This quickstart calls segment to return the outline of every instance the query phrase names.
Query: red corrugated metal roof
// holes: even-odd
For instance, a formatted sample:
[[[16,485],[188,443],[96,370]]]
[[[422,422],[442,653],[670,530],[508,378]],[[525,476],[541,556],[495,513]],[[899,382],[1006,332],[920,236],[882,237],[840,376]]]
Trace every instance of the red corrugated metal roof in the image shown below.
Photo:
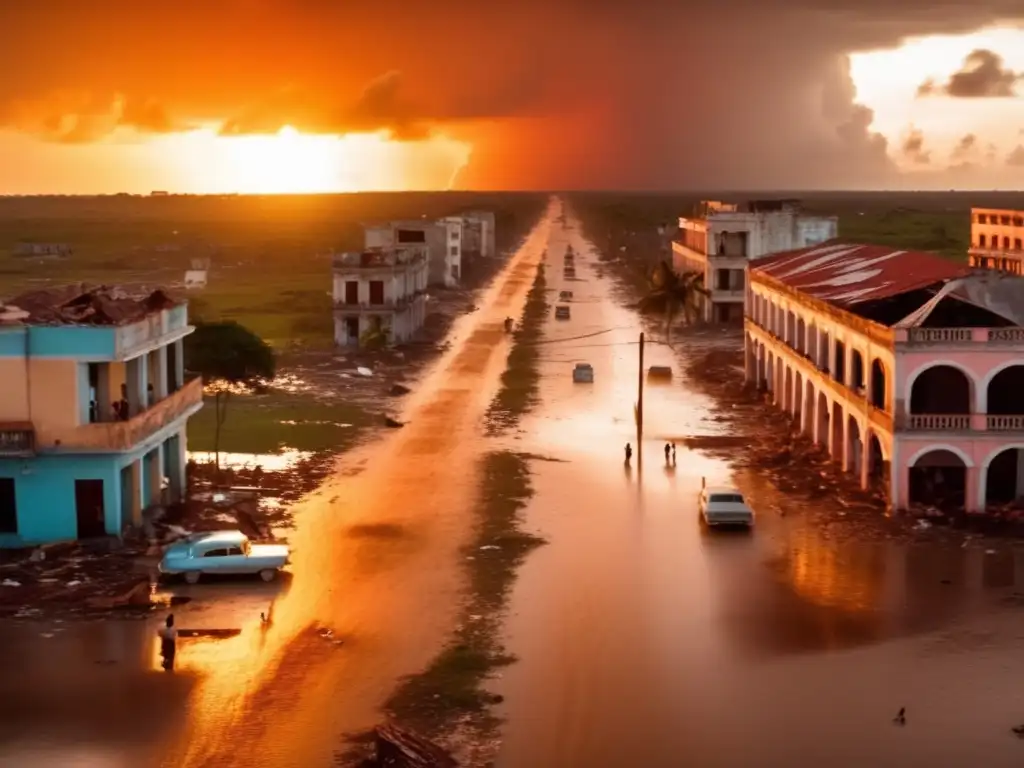
[[[772,255],[752,261],[750,267],[753,273],[763,274],[812,297],[840,306],[850,307],[859,303],[890,297],[968,275],[972,272],[970,267],[955,263],[935,254],[917,251],[906,251],[887,246],[848,244],[832,241],[815,246]]]

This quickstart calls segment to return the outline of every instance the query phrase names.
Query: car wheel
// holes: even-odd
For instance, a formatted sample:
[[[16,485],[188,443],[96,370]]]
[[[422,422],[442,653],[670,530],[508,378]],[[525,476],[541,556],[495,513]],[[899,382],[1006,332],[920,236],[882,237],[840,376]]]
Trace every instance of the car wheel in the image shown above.
[[[185,581],[189,584],[195,584],[199,582],[201,574],[199,571],[190,571],[185,573],[184,577]]]
[[[265,582],[270,582],[274,580],[277,575],[277,571],[272,569],[264,569],[259,572],[260,578]]]

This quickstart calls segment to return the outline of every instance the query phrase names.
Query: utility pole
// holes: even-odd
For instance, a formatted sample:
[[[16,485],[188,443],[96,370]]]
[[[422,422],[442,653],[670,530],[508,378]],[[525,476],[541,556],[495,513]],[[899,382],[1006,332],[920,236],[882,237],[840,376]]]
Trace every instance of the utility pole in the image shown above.
[[[638,395],[635,416],[636,414],[637,450],[637,462],[639,466],[642,461],[643,417],[643,399],[644,377],[644,343],[645,339],[643,331],[639,336],[639,360],[638,383]]]

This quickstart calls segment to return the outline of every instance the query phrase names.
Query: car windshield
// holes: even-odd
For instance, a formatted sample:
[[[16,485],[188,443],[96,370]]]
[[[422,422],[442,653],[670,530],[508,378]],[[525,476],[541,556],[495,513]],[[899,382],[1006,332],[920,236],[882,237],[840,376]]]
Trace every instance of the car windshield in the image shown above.
[[[728,494],[715,494],[711,495],[709,501],[713,503],[723,503],[740,504],[744,503],[744,499],[742,495],[734,493],[730,493]]]

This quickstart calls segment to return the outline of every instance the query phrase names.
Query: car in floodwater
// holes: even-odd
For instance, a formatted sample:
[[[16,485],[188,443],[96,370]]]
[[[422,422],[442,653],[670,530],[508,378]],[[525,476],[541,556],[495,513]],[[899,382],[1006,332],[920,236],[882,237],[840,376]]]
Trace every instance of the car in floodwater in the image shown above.
[[[671,366],[650,366],[648,370],[648,378],[655,380],[671,380],[673,375]]]
[[[588,363],[577,363],[574,368],[573,373],[573,379],[574,383],[594,383],[594,371],[592,365]]]
[[[565,302],[571,301],[573,298],[573,292],[568,290],[564,290],[559,292],[559,300]]]
[[[570,266],[566,266],[564,270],[564,277],[567,279],[573,279],[576,277],[576,273],[575,268]]]
[[[555,318],[561,320],[570,320],[570,307],[563,305],[558,305],[555,310]]]
[[[754,523],[754,512],[747,504],[742,494],[737,489],[726,487],[709,487],[704,485],[700,491],[699,500],[699,509],[702,520],[709,527],[725,526],[751,528]]]
[[[170,545],[165,552],[158,567],[160,574],[168,577],[181,576],[190,584],[196,584],[203,575],[258,575],[265,583],[274,580],[289,560],[289,549],[286,545],[252,543],[246,535],[236,529],[192,534]]]

